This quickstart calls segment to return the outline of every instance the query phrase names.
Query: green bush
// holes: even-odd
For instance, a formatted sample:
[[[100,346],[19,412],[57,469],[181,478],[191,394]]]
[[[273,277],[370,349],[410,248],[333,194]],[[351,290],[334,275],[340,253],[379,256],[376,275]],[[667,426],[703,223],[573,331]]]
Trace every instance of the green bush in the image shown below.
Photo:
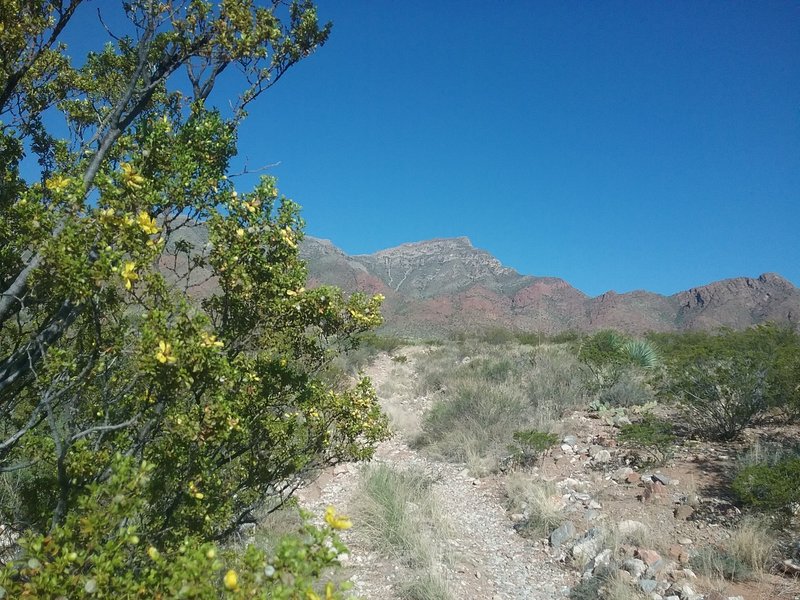
[[[762,365],[746,358],[732,357],[726,360],[702,359],[687,367],[680,373],[675,373],[670,384],[691,427],[702,436],[725,440],[734,439],[760,414],[767,408],[767,394],[766,373]]]
[[[736,476],[732,485],[732,489],[739,499],[745,504],[764,509],[784,509],[793,503],[800,502],[800,457],[795,456],[781,459],[773,464],[752,465],[744,468]]]
[[[514,431],[513,436],[514,443],[509,448],[512,454],[512,460],[516,463],[522,466],[527,466],[532,465],[549,449],[558,443],[558,436],[552,433],[531,429],[532,430]]]
[[[764,384],[763,398],[765,406],[776,410],[791,418],[800,418],[800,387],[797,383],[800,379],[800,332],[773,324],[764,324],[742,331],[722,330],[713,333],[701,332],[690,332],[678,334],[651,334],[648,338],[660,347],[671,379],[683,380],[687,370],[698,364],[708,365],[734,363],[746,364],[752,370],[763,374]],[[667,391],[673,395],[677,392],[673,389]]]
[[[183,3],[177,12],[169,1],[117,2],[130,37],[113,38],[73,65],[58,37],[79,3],[17,2],[13,35],[3,34],[3,53],[0,143],[0,414],[0,471],[20,471],[17,504],[0,509],[21,519],[14,525],[44,534],[65,523],[86,492],[107,481],[116,451],[156,466],[147,480],[146,509],[138,512],[137,534],[164,548],[180,545],[187,536],[202,540],[223,539],[255,519],[259,509],[284,502],[301,482],[326,465],[369,457],[388,431],[369,380],[333,386],[321,376],[332,358],[351,346],[355,337],[380,325],[380,296],[345,295],[333,287],[306,289],[307,271],[297,249],[304,232],[298,206],[280,195],[273,177],[263,177],[250,191],[238,190],[228,174],[236,149],[236,135],[254,98],[326,41],[331,26],[320,23],[311,1],[263,5],[252,0]],[[241,84],[240,94],[219,95],[217,75],[229,66],[226,92]],[[20,176],[24,148],[27,164],[41,169],[27,180]],[[190,65],[191,86],[179,72]]]
[[[617,438],[622,444],[648,455],[644,462],[648,464],[662,465],[671,458],[676,437],[673,432],[672,424],[647,413],[640,422],[622,426]]]
[[[116,456],[110,478],[102,484],[92,484],[77,500],[75,509],[47,535],[29,533],[20,540],[20,555],[0,569],[0,598],[66,598],[83,599],[108,598],[192,598],[196,600],[215,600],[221,598],[289,599],[298,597],[317,598],[323,595],[341,599],[337,584],[323,581],[324,572],[338,564],[338,556],[347,550],[336,537],[334,529],[348,526],[341,518],[328,517],[326,527],[318,528],[305,522],[298,533],[278,541],[272,554],[251,546],[241,553],[220,550],[213,544],[193,536],[184,538],[177,546],[159,547],[138,531],[136,525],[149,508],[146,502],[148,482],[155,465],[144,463],[136,468],[130,460]]]

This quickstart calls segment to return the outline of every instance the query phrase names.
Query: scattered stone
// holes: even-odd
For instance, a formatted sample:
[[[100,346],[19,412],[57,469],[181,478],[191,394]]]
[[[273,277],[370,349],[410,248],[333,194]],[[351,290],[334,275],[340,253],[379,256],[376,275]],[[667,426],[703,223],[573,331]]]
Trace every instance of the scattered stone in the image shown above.
[[[620,427],[624,425],[631,425],[632,423],[628,416],[623,414],[624,415],[617,415],[613,417],[612,421],[615,426]]]
[[[790,574],[800,574],[800,563],[792,559],[787,559],[782,562],[782,567],[784,571]]]
[[[591,500],[588,505],[589,509],[596,510],[600,510],[602,507],[601,503],[595,500]]]
[[[606,567],[610,565],[612,554],[611,549],[605,549],[596,556],[592,560],[590,564],[593,571],[599,567],[604,566]]]
[[[511,518],[512,522],[518,522],[523,520],[525,516],[521,513],[512,513]]]
[[[573,454],[574,452],[573,447],[570,445],[565,443],[560,446],[560,449],[566,454]]]
[[[578,442],[577,437],[573,435],[566,435],[562,440],[563,443],[568,445],[572,447],[576,446]]]
[[[717,591],[712,591],[706,596],[706,600],[728,600],[726,596]]]
[[[689,555],[688,551],[684,546],[676,544],[670,546],[668,551],[668,555],[675,560],[683,564],[687,564],[689,561]]]
[[[679,505],[674,511],[674,515],[676,519],[681,520],[687,520],[695,513],[694,508],[688,505]]]
[[[622,565],[622,569],[630,574],[634,579],[638,579],[644,574],[647,569],[647,565],[641,559],[632,558],[624,561]]]
[[[636,472],[632,472],[627,475],[626,474],[625,480],[627,483],[632,484],[639,483],[641,479],[641,475]]]
[[[691,545],[693,544],[693,540],[689,538],[682,538],[678,540],[678,543],[685,546]]]
[[[570,521],[563,522],[564,523],[551,533],[549,540],[552,547],[557,548],[561,547],[565,542],[573,538],[576,533],[575,525]]]
[[[615,471],[611,474],[611,478],[615,481],[619,483],[626,480],[626,477],[630,474],[634,472],[631,467],[621,467]]]
[[[600,552],[602,544],[600,537],[599,532],[596,528],[592,528],[571,547],[570,554],[573,560],[579,564],[585,564]]]
[[[611,459],[611,453],[607,450],[601,450],[594,455],[592,459],[594,463],[600,464],[608,463]]]
[[[643,534],[647,532],[647,526],[642,522],[634,520],[624,520],[619,522],[617,528],[620,534],[627,537],[639,534]]]
[[[642,548],[638,548],[636,551],[636,556],[645,563],[648,567],[653,565],[662,560],[661,556],[656,551],[648,549]]]
[[[576,500],[585,503],[589,502],[591,500],[591,496],[590,494],[582,493],[576,493],[572,495],[575,499]]]
[[[666,488],[661,482],[655,481],[646,481],[644,485],[643,501],[648,502],[656,502],[666,497]]]
[[[589,447],[589,455],[592,459],[593,458],[600,452],[604,450],[602,446],[595,444]]]
[[[657,586],[657,581],[653,579],[640,579],[638,583],[643,592],[648,594],[655,591]]]
[[[661,483],[666,486],[670,485],[671,479],[667,476],[663,474],[659,473],[656,473],[652,475],[652,479],[653,481],[657,481]]]

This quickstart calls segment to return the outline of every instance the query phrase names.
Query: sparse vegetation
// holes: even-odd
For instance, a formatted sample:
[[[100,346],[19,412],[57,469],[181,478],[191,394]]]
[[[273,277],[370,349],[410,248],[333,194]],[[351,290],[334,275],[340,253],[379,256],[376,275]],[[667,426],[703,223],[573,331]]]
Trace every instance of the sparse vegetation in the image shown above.
[[[537,538],[546,537],[564,521],[561,499],[553,483],[533,479],[524,473],[515,472],[508,475],[505,481],[505,488],[510,512],[522,514],[524,518],[516,526],[518,532],[526,537]]]
[[[651,414],[645,414],[639,422],[628,425],[622,425],[617,440],[638,453],[641,464],[663,465],[671,458],[676,440],[671,423],[664,419],[658,418]]]
[[[431,489],[433,481],[422,473],[413,470],[399,471],[386,465],[371,465],[364,468],[358,497],[356,505],[359,525],[365,533],[369,544],[382,555],[392,557],[411,571],[407,583],[399,590],[403,597],[415,600],[444,600],[451,597],[444,580],[438,572],[441,561],[439,540],[449,529],[447,521],[439,508]]]
[[[555,445],[558,441],[558,436],[552,433],[531,429],[532,430],[517,431],[513,433],[513,438],[514,442],[509,448],[511,455],[511,459],[514,463],[523,467],[533,465],[544,453]]]
[[[546,431],[554,421],[570,409],[585,404],[587,400],[582,372],[574,356],[559,347],[540,347],[534,357],[523,347],[515,346],[498,351],[486,346],[473,346],[474,355],[456,360],[451,349],[426,362],[423,386],[444,392],[423,421],[423,434],[418,442],[427,450],[451,460],[466,461],[468,456],[484,458],[494,469],[506,455],[515,431],[534,430]]]

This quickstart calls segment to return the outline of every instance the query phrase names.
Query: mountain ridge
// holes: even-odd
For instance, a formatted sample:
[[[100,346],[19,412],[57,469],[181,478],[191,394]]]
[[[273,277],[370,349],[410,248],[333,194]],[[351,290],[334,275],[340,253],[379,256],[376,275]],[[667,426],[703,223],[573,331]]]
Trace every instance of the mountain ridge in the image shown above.
[[[385,294],[385,328],[388,332],[410,335],[438,335],[467,330],[495,327],[552,333],[568,330],[585,331],[614,328],[635,333],[650,331],[706,330],[721,327],[742,328],[767,321],[773,321],[800,328],[800,290],[777,273],[764,273],[757,277],[733,277],[690,288],[667,296],[644,290],[620,293],[610,290],[593,298],[559,277],[526,275],[504,265],[486,250],[474,247],[468,237],[440,238],[406,243],[370,254],[348,255],[329,240],[307,236],[301,246],[301,255],[308,263],[310,284],[334,284],[350,292],[359,291]]]

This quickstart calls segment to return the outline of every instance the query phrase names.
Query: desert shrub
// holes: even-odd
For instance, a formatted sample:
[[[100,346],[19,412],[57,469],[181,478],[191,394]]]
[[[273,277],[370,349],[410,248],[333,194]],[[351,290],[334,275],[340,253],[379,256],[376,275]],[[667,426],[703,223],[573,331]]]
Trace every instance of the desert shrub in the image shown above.
[[[784,509],[792,503],[800,502],[800,456],[784,457],[773,464],[760,464],[748,466],[741,470],[736,476],[732,484],[732,489],[742,503],[764,509]]]
[[[341,518],[327,520],[331,525],[319,528],[303,522],[299,532],[277,541],[271,554],[252,546],[240,553],[225,551],[194,536],[185,538],[175,547],[158,547],[136,529],[139,518],[147,509],[147,482],[155,466],[145,463],[135,467],[133,461],[117,456],[114,461],[112,475],[102,484],[93,484],[78,498],[75,509],[47,535],[29,533],[20,540],[20,555],[0,569],[0,596],[11,598],[115,598],[168,598],[189,597],[201,600],[214,600],[234,593],[241,597],[285,599],[319,593],[339,598],[338,585],[321,580],[325,571],[338,564],[338,556],[346,550],[336,537],[334,527],[348,526]]]
[[[531,429],[530,430],[516,431],[512,435],[514,442],[509,448],[513,462],[522,466],[528,466],[532,465],[549,449],[558,443],[558,436],[552,433]]]
[[[374,465],[364,469],[356,501],[359,528],[364,532],[368,544],[376,551],[397,561],[409,569],[408,577],[398,590],[401,597],[412,599],[446,600],[452,597],[448,589],[445,579],[439,575],[441,537],[449,532],[449,524],[438,505],[432,489],[433,480],[418,470],[400,471],[386,465]]]
[[[0,513],[28,531],[22,542],[26,563],[5,569],[5,588],[47,598],[70,589],[72,598],[115,584],[119,597],[132,597],[137,585],[152,586],[138,595],[177,597],[182,577],[193,583],[201,573],[197,598],[219,584],[206,542],[229,539],[263,509],[283,504],[300,484],[325,465],[368,458],[389,432],[368,379],[333,385],[321,375],[334,357],[351,346],[355,337],[380,325],[380,296],[346,295],[331,286],[306,290],[307,272],[298,252],[304,228],[297,205],[280,195],[273,177],[263,177],[250,191],[238,190],[229,174],[238,131],[253,100],[327,40],[330,25],[321,24],[311,1],[265,5],[248,0],[173,3],[157,1],[117,2],[125,33],[72,62],[58,38],[82,1],[16,3],[3,3],[0,181],[0,472],[20,473]],[[148,466],[147,476],[133,476],[141,503],[117,499],[116,452]],[[281,596],[289,578],[301,585],[305,571],[274,564],[278,581],[262,573],[261,597]],[[311,529],[281,547],[320,565]],[[246,553],[237,586],[256,590],[247,577],[264,571],[263,559]],[[228,68],[224,87],[242,92],[219,98],[218,75]],[[167,562],[162,564],[133,539],[146,540]],[[6,19],[14,12],[14,36]]]
[[[436,553],[435,543],[430,536],[431,527],[443,520],[432,492],[433,480],[422,473],[414,470],[400,471],[386,465],[377,465],[364,468],[359,491],[359,497],[356,504],[360,527],[369,533],[370,544],[384,554],[392,556],[408,566],[417,567],[431,565]]]
[[[617,440],[624,445],[635,450],[644,456],[644,464],[662,465],[671,458],[676,437],[673,432],[672,424],[666,420],[658,418],[651,414],[645,414],[639,422],[621,426]]]
[[[440,574],[432,570],[426,570],[421,573],[415,573],[410,579],[401,585],[398,591],[399,597],[405,600],[451,600],[454,596],[445,578]]]
[[[422,423],[423,433],[418,442],[433,453],[452,460],[465,461],[470,452],[480,456],[494,456],[497,461],[504,455],[516,428],[525,410],[526,400],[522,392],[510,385],[490,384],[482,381],[466,380],[448,388],[447,397],[436,402],[425,416]]]
[[[701,435],[725,440],[734,438],[766,409],[766,373],[761,365],[745,358],[732,357],[726,360],[704,359],[686,367],[682,372],[674,374],[671,385],[689,424]]]
[[[601,403],[611,407],[627,407],[644,405],[655,401],[656,395],[651,386],[633,369],[624,369],[619,375],[616,381],[611,385],[600,390],[597,398]]]
[[[800,415],[800,387],[796,384],[800,376],[800,333],[789,328],[770,324],[764,324],[742,331],[724,329],[714,333],[692,332],[677,334],[652,334],[648,337],[662,349],[670,380],[684,381],[687,371],[696,365],[735,364],[761,374],[763,378],[763,401],[765,407],[775,409],[794,419]],[[667,386],[669,393],[680,396],[680,392]],[[724,373],[720,385],[726,386]]]

